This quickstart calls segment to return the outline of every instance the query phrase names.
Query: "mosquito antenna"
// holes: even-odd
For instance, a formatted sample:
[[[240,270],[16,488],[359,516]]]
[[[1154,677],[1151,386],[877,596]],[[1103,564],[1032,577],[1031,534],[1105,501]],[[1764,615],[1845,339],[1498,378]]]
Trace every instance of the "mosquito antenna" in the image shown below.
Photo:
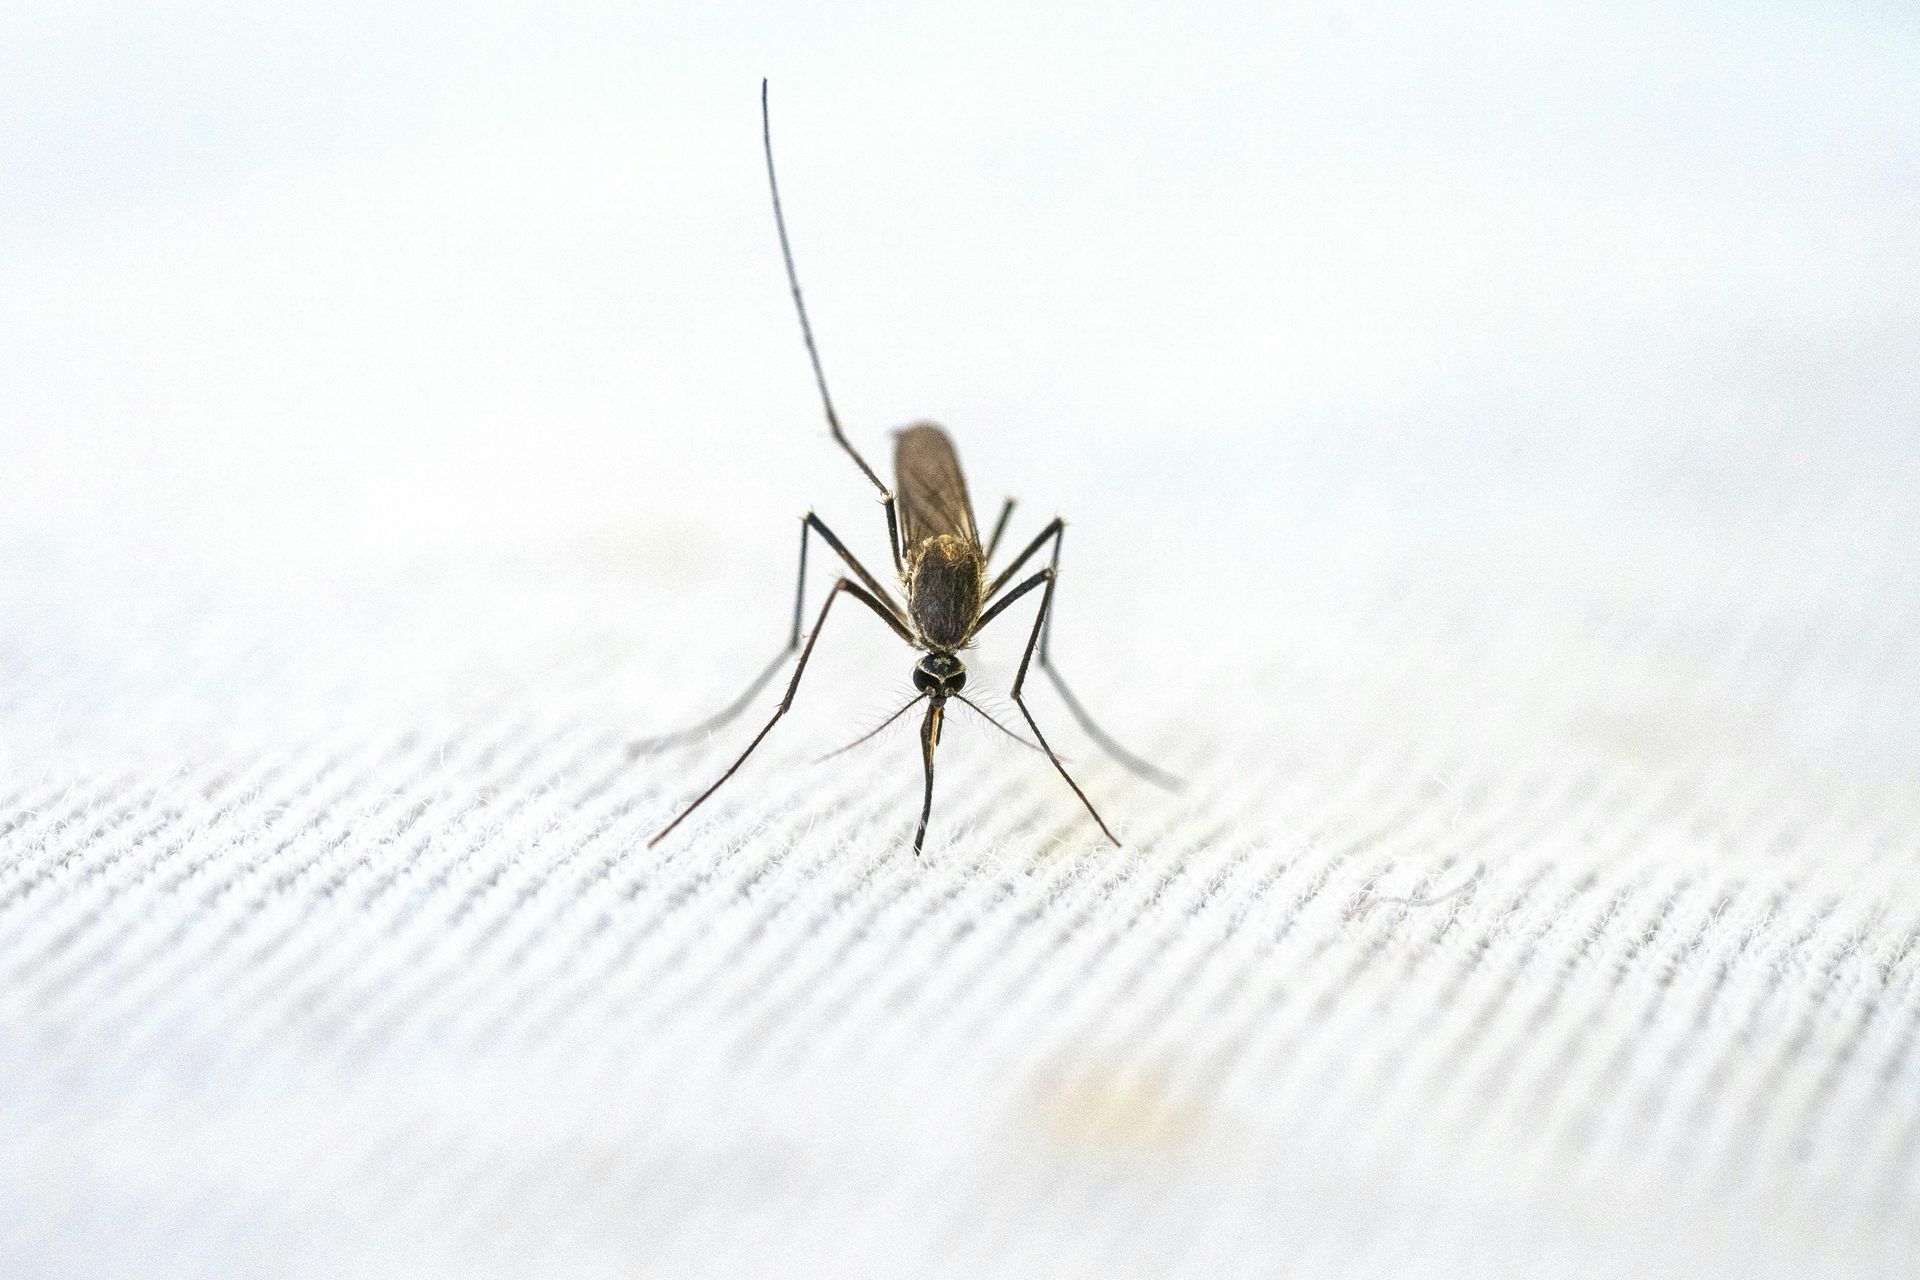
[[[863,744],[883,731],[908,711],[930,695],[922,693],[908,702],[874,728],[853,741],[816,759],[815,764],[845,753]]]
[[[815,380],[832,435],[852,458],[865,476],[891,504],[892,494],[845,435],[830,397],[815,339],[803,299],[786,226],[775,172],[768,103],[768,81],[763,77],[761,96],[764,152],[774,215],[785,268]]]
[[[1007,736],[1022,745],[1038,752],[1041,748],[1004,725],[989,713],[962,694],[956,692],[950,695],[970,708]]]

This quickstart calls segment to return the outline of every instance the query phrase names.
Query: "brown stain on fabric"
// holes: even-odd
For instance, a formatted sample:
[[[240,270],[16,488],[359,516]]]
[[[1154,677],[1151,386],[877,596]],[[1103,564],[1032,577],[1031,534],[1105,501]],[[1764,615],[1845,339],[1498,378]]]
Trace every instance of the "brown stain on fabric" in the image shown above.
[[[1196,1138],[1203,1121],[1202,1107],[1175,1093],[1165,1072],[1153,1069],[1124,1070],[1091,1064],[1053,1067],[1038,1074],[1025,1099],[1024,1116],[1043,1136],[1059,1146],[1116,1154],[1160,1152],[1186,1145]]]

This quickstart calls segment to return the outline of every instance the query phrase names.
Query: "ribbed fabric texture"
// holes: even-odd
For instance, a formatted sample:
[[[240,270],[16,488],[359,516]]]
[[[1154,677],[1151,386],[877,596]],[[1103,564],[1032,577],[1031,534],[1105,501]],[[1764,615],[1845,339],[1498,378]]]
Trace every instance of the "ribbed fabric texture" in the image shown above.
[[[875,15],[796,5],[154,4],[0,5],[0,1280],[1390,1278],[1792,1280],[1920,1277],[1920,97],[1913,3],[897,5]],[[1032,710],[1124,845],[1111,847],[1044,759],[951,708],[925,857],[910,851],[922,784],[914,720],[818,764],[911,698],[913,655],[858,605],[837,605],[793,712],[731,785],[657,848],[646,842],[728,765],[780,696],[684,750],[633,761],[628,743],[695,724],[734,698],[787,634],[800,515],[811,509],[889,579],[876,494],[826,435],[767,206],[759,92],[765,74],[792,242],[840,415],[879,473],[892,474],[888,429],[927,415],[952,431],[983,526],[1016,494],[1009,548],[1067,518],[1054,650],[1076,694],[1124,745],[1190,781],[1167,794],[1106,759],[1037,675]],[[970,698],[1024,733],[1006,693],[1038,600],[1028,599],[967,654]],[[816,541],[808,620],[839,569]]]
[[[1920,657],[1908,554],[1836,477],[1798,477],[1760,512],[1730,521],[1690,493],[1661,519],[1605,501],[1540,526],[1522,486],[1460,499],[1488,522],[1467,533],[1417,509],[1355,531],[1372,498],[1282,532],[1263,509],[1188,507],[1190,544],[1241,549],[1182,566],[1144,541],[1074,526],[1055,648],[1082,695],[1122,737],[1193,779],[1178,797],[1133,780],[1082,739],[1044,685],[1032,703],[1127,844],[1107,848],[1045,763],[964,715],[951,721],[927,857],[909,853],[920,769],[910,726],[825,765],[808,762],[897,706],[911,659],[853,611],[835,619],[796,712],[737,783],[658,850],[644,840],[727,762],[754,718],[678,754],[629,763],[624,743],[723,704],[779,638],[791,544],[783,523],[714,537],[747,560],[686,573],[641,530],[623,558],[559,557],[266,584],[56,545],[10,554],[0,731],[0,1273],[23,1276],[658,1275],[1904,1275],[1920,1249],[1920,933],[1913,750]],[[974,688],[997,713],[1029,614],[984,644]],[[1262,564],[1272,595],[1231,595]]]

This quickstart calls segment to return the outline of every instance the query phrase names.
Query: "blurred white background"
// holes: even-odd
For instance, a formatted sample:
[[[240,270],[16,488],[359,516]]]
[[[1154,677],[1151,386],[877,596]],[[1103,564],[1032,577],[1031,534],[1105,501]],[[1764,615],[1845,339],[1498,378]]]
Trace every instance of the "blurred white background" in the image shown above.
[[[1906,460],[1915,339],[1916,30],[1906,5],[1479,5],[966,7],[948,12],[857,7],[56,5],[10,5],[0,46],[0,330],[9,454],[0,506],[10,527],[136,527],[145,542],[287,567],[392,551],[554,542],[699,519],[680,497],[702,484],[785,558],[787,517],[856,487],[821,442],[772,240],[756,138],[756,81],[769,75],[801,263],[845,413],[876,454],[885,428],[930,415],[958,430],[978,488],[1188,542],[1200,482],[1224,505],[1298,496],[1286,473],[1305,464],[1342,483],[1396,482],[1418,500],[1432,474],[1513,462],[1552,484],[1631,483],[1647,506],[1688,503],[1787,452],[1812,475]]]
[[[985,1275],[1019,1242],[1031,1275],[1134,1230],[1153,1247],[1107,1254],[1102,1274],[1184,1274],[1196,1241],[1243,1265],[1282,1255],[1391,1274],[1646,1272],[1896,1273],[1920,1199],[1912,930],[1920,372],[1920,12],[1908,3],[784,6],[17,3],[0,13],[0,738],[9,806],[0,901],[8,1150],[12,1274],[125,1271],[169,1248],[183,1273],[244,1274],[279,1249],[321,1272],[512,1273],[490,1242],[546,1273],[861,1268],[914,1257]],[[772,652],[789,609],[795,517],[815,507],[876,565],[886,558],[871,494],[826,438],[779,266],[757,136],[763,74],[801,275],[842,416],[883,471],[890,428],[930,416],[954,430],[980,507],[1019,495],[1015,536],[1068,516],[1061,661],[1121,737],[1197,777],[1177,803],[1070,747],[1131,852],[1095,849],[1059,782],[1003,746],[955,744],[925,864],[902,858],[919,766],[897,734],[844,771],[782,772],[891,710],[909,659],[851,623],[796,726],[684,844],[645,856],[643,838],[724,762],[724,746],[634,772],[618,744],[711,711]],[[1108,1158],[1109,1094],[1052,1107],[1085,1162],[995,1145],[1036,1059],[1145,1073],[1235,1142],[1232,1171]],[[1431,915],[1352,906],[1466,877],[1489,887]],[[841,946],[764,950],[815,897]],[[782,1045],[748,1070],[713,1046]],[[834,1225],[883,1201],[869,1240]],[[1004,682],[1014,637],[980,659]],[[1005,1186],[1058,1196],[1029,1213]]]

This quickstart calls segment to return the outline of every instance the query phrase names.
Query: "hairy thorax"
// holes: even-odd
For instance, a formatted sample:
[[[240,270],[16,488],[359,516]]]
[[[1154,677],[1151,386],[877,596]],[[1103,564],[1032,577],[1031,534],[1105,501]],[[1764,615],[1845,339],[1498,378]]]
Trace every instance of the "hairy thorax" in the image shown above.
[[[921,638],[933,649],[952,650],[965,645],[979,616],[985,587],[984,562],[977,548],[958,536],[943,534],[928,537],[908,551],[905,567],[906,584],[913,623]]]

